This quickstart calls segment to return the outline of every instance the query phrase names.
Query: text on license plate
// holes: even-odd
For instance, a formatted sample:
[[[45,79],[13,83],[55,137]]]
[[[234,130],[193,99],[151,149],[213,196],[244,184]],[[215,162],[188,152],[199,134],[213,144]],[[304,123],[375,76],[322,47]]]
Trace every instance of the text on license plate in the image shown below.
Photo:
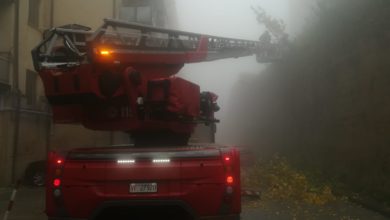
[[[130,186],[130,193],[152,193],[157,192],[157,183],[131,183]]]

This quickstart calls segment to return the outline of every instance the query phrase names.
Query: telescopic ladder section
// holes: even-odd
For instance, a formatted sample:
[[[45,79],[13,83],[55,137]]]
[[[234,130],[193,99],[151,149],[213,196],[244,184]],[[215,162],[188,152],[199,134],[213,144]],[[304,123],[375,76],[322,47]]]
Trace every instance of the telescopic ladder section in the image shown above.
[[[105,23],[101,28],[97,30],[91,40],[93,51],[94,49],[94,58],[101,62],[110,61],[125,63],[133,63],[172,64],[179,64],[203,62],[229,58],[236,58],[255,54],[259,46],[258,41],[252,41],[228,38],[214,36],[160,28],[134,23],[123,22],[109,19],[104,19]],[[116,60],[106,60],[107,58],[99,55],[115,55]]]

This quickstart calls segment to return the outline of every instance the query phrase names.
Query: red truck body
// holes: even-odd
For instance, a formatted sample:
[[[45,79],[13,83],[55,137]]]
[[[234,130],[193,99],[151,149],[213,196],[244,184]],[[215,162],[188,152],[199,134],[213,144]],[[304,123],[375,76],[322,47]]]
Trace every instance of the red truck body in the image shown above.
[[[188,215],[188,219],[238,219],[241,211],[240,170],[240,156],[236,148],[228,147],[200,145],[171,148],[131,148],[127,147],[119,148],[112,147],[102,148],[91,148],[77,149],[64,153],[51,152],[48,161],[48,174],[46,192],[46,212],[50,219],[92,219],[97,218],[105,213],[120,207],[134,208],[138,210],[147,207],[151,212],[155,208],[169,206],[170,209],[180,210]],[[156,184],[156,192],[130,192],[131,185],[136,184]]]
[[[46,194],[46,213],[50,219],[116,219],[118,215],[126,219],[146,219],[150,215],[152,219],[238,219],[241,211],[240,188],[240,154],[235,148],[213,145],[188,145],[189,139],[197,124],[201,123],[212,127],[217,121],[213,114],[220,109],[216,102],[217,96],[210,92],[201,92],[198,85],[175,76],[185,63],[192,63],[229,58],[234,58],[256,54],[259,46],[259,42],[219,37],[159,28],[138,24],[105,19],[101,28],[94,32],[90,32],[84,27],[72,25],[51,30],[46,37],[32,52],[34,65],[43,82],[46,96],[52,108],[54,122],[80,124],[92,130],[121,131],[131,134],[135,145],[121,148],[113,147],[75,149],[67,152],[50,152],[48,163]],[[138,211],[145,211],[138,216]]]

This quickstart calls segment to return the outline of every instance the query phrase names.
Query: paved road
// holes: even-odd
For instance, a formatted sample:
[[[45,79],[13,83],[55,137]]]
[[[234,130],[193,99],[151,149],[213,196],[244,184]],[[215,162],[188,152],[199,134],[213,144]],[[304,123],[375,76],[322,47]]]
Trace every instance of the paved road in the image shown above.
[[[44,209],[44,188],[26,188],[22,187],[17,193],[13,209],[9,217],[9,220],[45,220],[47,219],[43,211]],[[4,212],[7,208],[9,198],[11,194],[11,190],[7,189],[0,189],[0,206],[1,220],[4,216]]]
[[[301,220],[299,219],[320,220],[367,220],[383,220],[388,219],[376,213],[353,204],[347,202],[339,201],[328,205],[319,207],[313,206],[302,206],[298,209],[294,209],[286,207],[286,205],[276,204],[269,204],[265,207],[257,208],[245,208],[245,204],[243,209],[242,218],[244,220],[272,219],[283,220],[294,219]]]
[[[381,220],[385,218],[375,213],[357,206],[344,202],[339,202],[325,207],[302,207],[295,216],[295,219],[335,219],[350,220],[354,219]],[[43,211],[44,207],[44,188],[28,188],[24,187],[17,193],[15,204],[11,214],[9,220],[47,220]],[[294,216],[288,208],[278,204],[269,204],[265,206],[260,206],[263,208],[249,208],[245,202],[242,215],[242,220],[277,219],[294,219]],[[11,191],[8,189],[0,189],[0,219],[2,219],[4,212],[7,207],[8,201]]]

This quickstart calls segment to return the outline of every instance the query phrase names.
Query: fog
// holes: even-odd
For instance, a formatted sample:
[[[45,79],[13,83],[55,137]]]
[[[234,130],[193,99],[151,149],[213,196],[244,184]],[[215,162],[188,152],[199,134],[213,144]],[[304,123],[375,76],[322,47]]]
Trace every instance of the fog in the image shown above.
[[[178,0],[176,4],[180,29],[187,31],[226,37],[238,38],[250,40],[258,40],[259,36],[265,31],[265,28],[257,23],[255,13],[252,11],[251,6],[261,6],[272,16],[280,19],[287,20],[288,16],[288,0],[220,0]],[[224,136],[229,129],[235,129],[225,126],[231,117],[236,117],[227,114],[227,109],[231,101],[229,98],[232,92],[232,87],[243,74],[258,74],[265,65],[257,63],[254,56],[235,59],[228,59],[206,63],[192,64],[187,64],[182,70],[179,75],[200,85],[202,91],[211,91],[219,95],[219,104],[221,109],[215,116],[222,121],[217,127],[216,141],[222,143],[226,142]],[[235,143],[226,143],[228,144],[237,144]]]

